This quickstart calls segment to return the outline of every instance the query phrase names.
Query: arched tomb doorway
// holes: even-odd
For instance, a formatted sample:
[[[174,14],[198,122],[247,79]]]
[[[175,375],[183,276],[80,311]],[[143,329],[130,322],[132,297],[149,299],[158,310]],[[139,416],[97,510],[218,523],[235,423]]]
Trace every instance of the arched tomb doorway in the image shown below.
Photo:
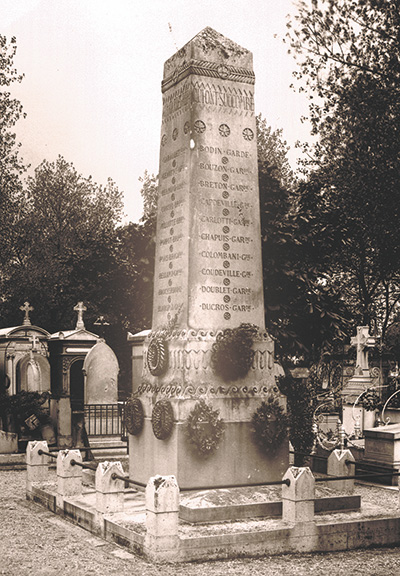
[[[71,408],[72,412],[80,412],[84,410],[84,379],[83,368],[84,358],[79,358],[73,362],[70,367],[70,390]]]

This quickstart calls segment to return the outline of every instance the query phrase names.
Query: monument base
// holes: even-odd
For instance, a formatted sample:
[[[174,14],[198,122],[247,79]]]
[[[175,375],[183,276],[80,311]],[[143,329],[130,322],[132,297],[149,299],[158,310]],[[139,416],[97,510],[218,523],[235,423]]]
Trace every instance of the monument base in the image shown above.
[[[154,435],[151,418],[145,417],[143,429],[137,436],[129,435],[130,478],[141,484],[147,484],[150,477],[157,475],[175,475],[180,489],[209,489],[227,486],[243,486],[281,479],[289,464],[288,451],[288,440],[284,441],[273,454],[264,454],[255,442],[251,427],[251,420],[232,420],[232,414],[239,413],[240,419],[240,407],[246,406],[246,412],[251,415],[261,404],[263,398],[249,398],[245,400],[233,398],[219,398],[212,401],[212,408],[220,410],[221,417],[225,425],[224,433],[216,450],[210,454],[200,454],[185,433],[185,418],[199,399],[176,399],[172,401],[175,414],[179,414],[179,420],[175,423],[170,437],[165,440],[159,440]],[[144,412],[146,413],[151,407],[151,399]]]

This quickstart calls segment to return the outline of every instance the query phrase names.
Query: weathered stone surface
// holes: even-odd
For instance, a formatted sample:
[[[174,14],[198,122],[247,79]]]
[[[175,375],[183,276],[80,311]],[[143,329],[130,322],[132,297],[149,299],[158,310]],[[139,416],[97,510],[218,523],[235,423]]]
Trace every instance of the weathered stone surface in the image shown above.
[[[175,316],[179,328],[212,329],[238,325],[242,322],[252,322],[263,328],[264,315],[262,282],[256,139],[252,60],[252,54],[211,29],[206,28],[166,62],[164,69],[163,92],[163,112],[160,157],[160,176],[153,318],[153,330],[165,327]]]
[[[57,463],[57,489],[56,504],[58,508],[63,508],[65,497],[77,496],[82,494],[82,467],[71,464],[72,460],[82,463],[82,457],[79,450],[61,450],[58,452]]]
[[[176,477],[172,476],[157,476],[150,478],[150,479],[146,487],[146,509],[156,513],[160,513],[179,512],[179,488],[175,478]]]
[[[157,557],[162,560],[170,560],[176,557],[176,551],[179,545],[178,534],[179,510],[179,488],[174,476],[155,476],[150,479],[146,487],[145,500],[146,498],[146,533],[144,545],[147,550],[150,557]]]
[[[48,456],[44,454],[39,454],[40,450],[48,452],[48,446],[46,441],[32,441],[27,444],[26,456],[27,472],[27,491],[31,491],[32,483],[37,483],[46,482],[48,479]]]
[[[379,463],[393,465],[400,467],[400,424],[391,424],[386,426],[368,429],[364,431],[365,439],[365,460],[372,461]]]
[[[122,511],[124,504],[124,481],[117,478],[113,478],[114,473],[121,477],[125,475],[122,467],[121,462],[110,462],[106,461],[98,464],[95,477],[96,499],[96,510],[100,513],[113,513]]]
[[[99,341],[88,353],[84,362],[83,369],[85,376],[85,404],[116,404],[118,400],[118,379],[119,367],[118,360],[114,352],[104,341]]]

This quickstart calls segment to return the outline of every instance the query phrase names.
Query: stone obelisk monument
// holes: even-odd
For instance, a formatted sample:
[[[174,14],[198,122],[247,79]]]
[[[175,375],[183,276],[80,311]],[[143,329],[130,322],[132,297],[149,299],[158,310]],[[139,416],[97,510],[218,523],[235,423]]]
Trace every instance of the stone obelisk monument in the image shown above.
[[[156,474],[175,474],[181,488],[247,484],[280,478],[287,466],[287,441],[271,455],[264,454],[254,442],[250,423],[253,413],[268,396],[284,403],[275,382],[273,340],[265,333],[258,187],[256,128],[254,110],[254,77],[251,53],[210,28],[205,28],[165,63],[162,85],[163,109],[160,149],[159,189],[152,329],[143,347],[143,372],[135,409],[145,420],[130,436],[130,476],[142,484]],[[244,323],[255,324],[259,329],[253,347],[255,353],[252,366],[246,376],[234,381],[225,381],[216,374],[211,362],[212,349],[217,334],[228,328],[235,328]],[[187,422],[201,398],[214,410],[218,410],[226,428],[217,449],[206,455],[199,454],[188,437]],[[210,438],[215,440],[213,428],[209,427]]]

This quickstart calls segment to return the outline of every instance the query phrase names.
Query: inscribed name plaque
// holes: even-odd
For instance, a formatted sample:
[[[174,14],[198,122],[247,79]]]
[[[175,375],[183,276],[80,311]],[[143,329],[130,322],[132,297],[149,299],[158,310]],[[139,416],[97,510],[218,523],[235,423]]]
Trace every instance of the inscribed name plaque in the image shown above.
[[[216,329],[236,326],[244,322],[254,323],[263,329],[264,319],[257,164],[256,130],[254,112],[254,78],[251,53],[207,27],[194,39],[167,61],[164,68],[163,93],[163,112],[160,155],[160,180],[153,321],[153,330],[167,325],[174,319],[179,327]],[[224,59],[229,63],[221,64]]]

